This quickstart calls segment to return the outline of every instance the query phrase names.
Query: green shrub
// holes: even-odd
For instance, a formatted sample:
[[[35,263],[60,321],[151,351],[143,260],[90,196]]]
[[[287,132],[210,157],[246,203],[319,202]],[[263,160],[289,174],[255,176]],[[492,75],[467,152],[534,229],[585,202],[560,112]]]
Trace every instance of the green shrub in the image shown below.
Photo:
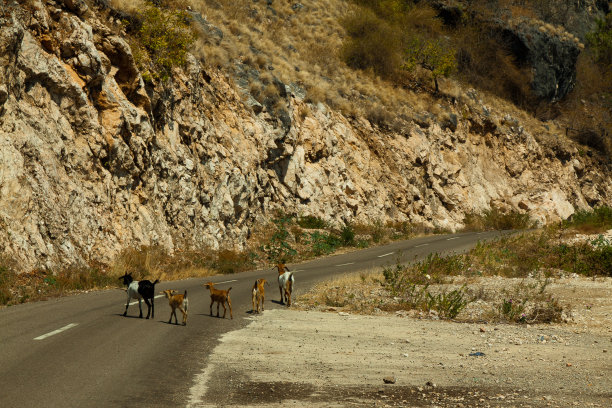
[[[342,228],[340,238],[344,246],[354,246],[355,244],[355,231],[352,225],[353,224],[348,223]]]
[[[466,297],[467,293],[465,285],[460,288],[449,291],[445,291],[435,294],[436,295],[427,292],[427,306],[429,310],[434,310],[443,318],[453,319],[465,308],[470,301]]]
[[[297,255],[297,252],[289,243],[290,234],[287,228],[292,221],[291,217],[286,215],[282,215],[272,221],[275,227],[275,231],[269,241],[260,247],[260,250],[265,253],[268,260],[273,263],[286,262],[290,261],[293,257]]]
[[[575,228],[590,231],[603,231],[612,228],[612,208],[604,205],[591,210],[580,210],[575,213],[567,220],[562,223],[563,227],[568,228]]]
[[[309,215],[307,216],[302,216],[297,218],[297,224],[301,227],[305,229],[323,229],[327,227],[327,223],[320,218],[316,216]]]
[[[557,300],[546,293],[546,289],[551,280],[545,279],[529,283],[523,281],[514,287],[504,290],[504,296],[498,307],[498,315],[501,320],[513,323],[548,323],[561,321],[564,306]]]
[[[410,266],[405,266],[398,264],[394,267],[388,267],[383,270],[383,275],[385,279],[385,285],[392,295],[401,297],[401,304],[405,307],[412,309],[426,311],[435,311],[443,318],[455,318],[460,312],[470,301],[467,297],[467,290],[465,286],[457,289],[449,290],[442,290],[434,293],[429,289],[431,280],[429,275],[423,272],[422,265],[418,264]]]
[[[489,210],[485,210],[482,214],[466,214],[464,220],[465,230],[519,230],[533,227],[533,223],[528,214],[523,214],[514,210],[508,212],[504,212],[497,208],[494,207]]]
[[[612,64],[612,11],[606,15],[605,18],[596,20],[597,25],[596,30],[590,33],[586,36],[588,42],[594,54],[597,61],[603,64],[608,65]]]
[[[326,255],[334,252],[343,244],[340,238],[331,234],[325,233],[317,232],[310,233],[310,237],[309,241],[311,246],[311,250],[314,256]]]
[[[190,26],[191,16],[183,10],[164,9],[157,6],[151,2],[147,2],[146,6],[138,15],[139,26],[134,32],[137,42],[134,52],[134,56],[144,78],[156,77],[166,81],[171,76],[172,68],[185,65],[187,52],[195,39],[194,34]]]

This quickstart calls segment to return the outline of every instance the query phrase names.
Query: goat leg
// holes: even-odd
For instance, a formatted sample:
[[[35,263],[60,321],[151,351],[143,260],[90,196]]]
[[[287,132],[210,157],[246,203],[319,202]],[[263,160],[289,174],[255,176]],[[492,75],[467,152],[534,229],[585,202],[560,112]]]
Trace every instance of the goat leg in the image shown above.
[[[179,310],[182,312],[183,316],[183,325],[186,326],[187,320],[187,314],[186,310],[185,310],[180,306],[178,306]],[[176,314],[175,317],[176,319]]]
[[[128,295],[128,298],[126,304],[125,310],[123,314],[124,317],[127,316],[128,306],[129,308],[129,303],[131,299]]]
[[[142,302],[140,298],[138,300],[139,309],[140,311],[139,318],[142,318],[143,316],[141,304]]]
[[[151,312],[151,304],[147,298],[145,296],[144,300],[145,304],[146,304],[148,309],[146,319],[149,319]]]

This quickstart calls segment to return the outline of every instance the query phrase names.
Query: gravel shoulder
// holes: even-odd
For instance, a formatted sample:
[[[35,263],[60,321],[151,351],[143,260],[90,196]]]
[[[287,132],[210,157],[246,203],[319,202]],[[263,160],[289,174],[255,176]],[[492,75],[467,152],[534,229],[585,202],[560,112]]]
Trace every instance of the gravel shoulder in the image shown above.
[[[365,406],[483,406],[607,406],[612,398],[612,279],[594,281],[582,278],[556,282],[553,291],[574,304],[574,319],[570,323],[554,325],[517,325],[461,323],[403,317],[399,315],[354,315],[342,312],[301,311],[278,308],[251,317],[247,328],[225,334],[192,388],[190,406]],[[385,384],[385,378],[395,384]]]

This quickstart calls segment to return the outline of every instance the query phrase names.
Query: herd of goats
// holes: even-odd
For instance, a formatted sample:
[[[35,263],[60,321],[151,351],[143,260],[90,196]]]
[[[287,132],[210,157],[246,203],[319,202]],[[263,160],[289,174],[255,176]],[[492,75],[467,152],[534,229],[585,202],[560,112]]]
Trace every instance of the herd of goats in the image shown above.
[[[139,318],[143,317],[141,301],[145,302],[148,308],[146,319],[154,318],[154,307],[155,285],[160,282],[158,278],[153,282],[146,280],[135,281],[131,275],[127,273],[120,278],[127,287],[127,300],[125,310],[122,316],[127,316],[128,307],[132,298],[137,299],[140,312]],[[165,290],[160,293],[165,295],[172,310],[168,323],[171,324],[173,315],[176,324],[178,324],[176,308],[182,313],[183,317],[182,324],[186,326],[188,305],[187,294],[187,290],[182,295],[173,290]],[[287,306],[291,306],[291,295],[294,283],[294,277],[284,263],[280,263],[275,266],[278,271],[278,281],[282,305],[286,302]],[[233,319],[232,307],[229,293],[232,288],[225,290],[221,290],[214,288],[214,283],[209,281],[202,286],[210,290],[211,301],[210,308],[210,315],[212,316],[213,303],[217,302],[217,317],[219,317],[219,305],[223,306],[224,310],[223,318],[225,318],[227,309],[226,304],[228,305],[231,319]],[[252,296],[253,312],[259,312],[264,310],[265,291],[264,286],[267,282],[266,279],[257,279],[253,285]]]

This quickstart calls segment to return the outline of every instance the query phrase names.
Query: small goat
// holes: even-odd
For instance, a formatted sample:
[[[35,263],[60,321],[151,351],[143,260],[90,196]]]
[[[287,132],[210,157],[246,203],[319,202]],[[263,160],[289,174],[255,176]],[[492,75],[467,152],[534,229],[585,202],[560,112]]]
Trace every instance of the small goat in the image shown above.
[[[281,304],[287,303],[287,306],[291,306],[291,296],[294,282],[294,278],[293,273],[289,271],[288,267],[284,263],[280,263],[276,265],[279,274],[278,277],[279,288],[281,297]]]
[[[172,309],[170,317],[168,323],[171,324],[173,314],[175,318],[175,324],[178,324],[176,312],[177,307],[182,313],[183,317],[182,324],[185,326],[187,322],[187,312],[188,306],[187,291],[185,290],[184,294],[177,294],[177,292],[173,290],[165,290],[160,293],[163,293],[169,301],[169,304]]]
[[[232,287],[226,290],[219,290],[214,288],[214,284],[212,282],[208,282],[202,286],[210,290],[211,301],[210,308],[210,314],[212,317],[212,310],[214,302],[217,302],[217,317],[219,317],[219,305],[222,305],[224,309],[224,313],[223,318],[225,318],[226,313],[227,309],[225,303],[227,302],[230,312],[231,319],[233,319],[232,309],[231,304],[229,293]]]
[[[257,279],[253,285],[252,294],[252,311],[259,313],[260,311],[260,304],[261,306],[261,311],[264,311],[265,290],[264,285],[268,285],[266,279]]]
[[[147,318],[145,319],[154,318],[154,301],[155,285],[160,282],[157,278],[153,283],[148,280],[134,281],[131,274],[125,274],[118,279],[123,279],[123,284],[127,286],[127,302],[123,316],[127,316],[127,312],[131,298],[137,298],[140,312],[139,318],[143,317],[141,302],[143,298],[148,308]]]

